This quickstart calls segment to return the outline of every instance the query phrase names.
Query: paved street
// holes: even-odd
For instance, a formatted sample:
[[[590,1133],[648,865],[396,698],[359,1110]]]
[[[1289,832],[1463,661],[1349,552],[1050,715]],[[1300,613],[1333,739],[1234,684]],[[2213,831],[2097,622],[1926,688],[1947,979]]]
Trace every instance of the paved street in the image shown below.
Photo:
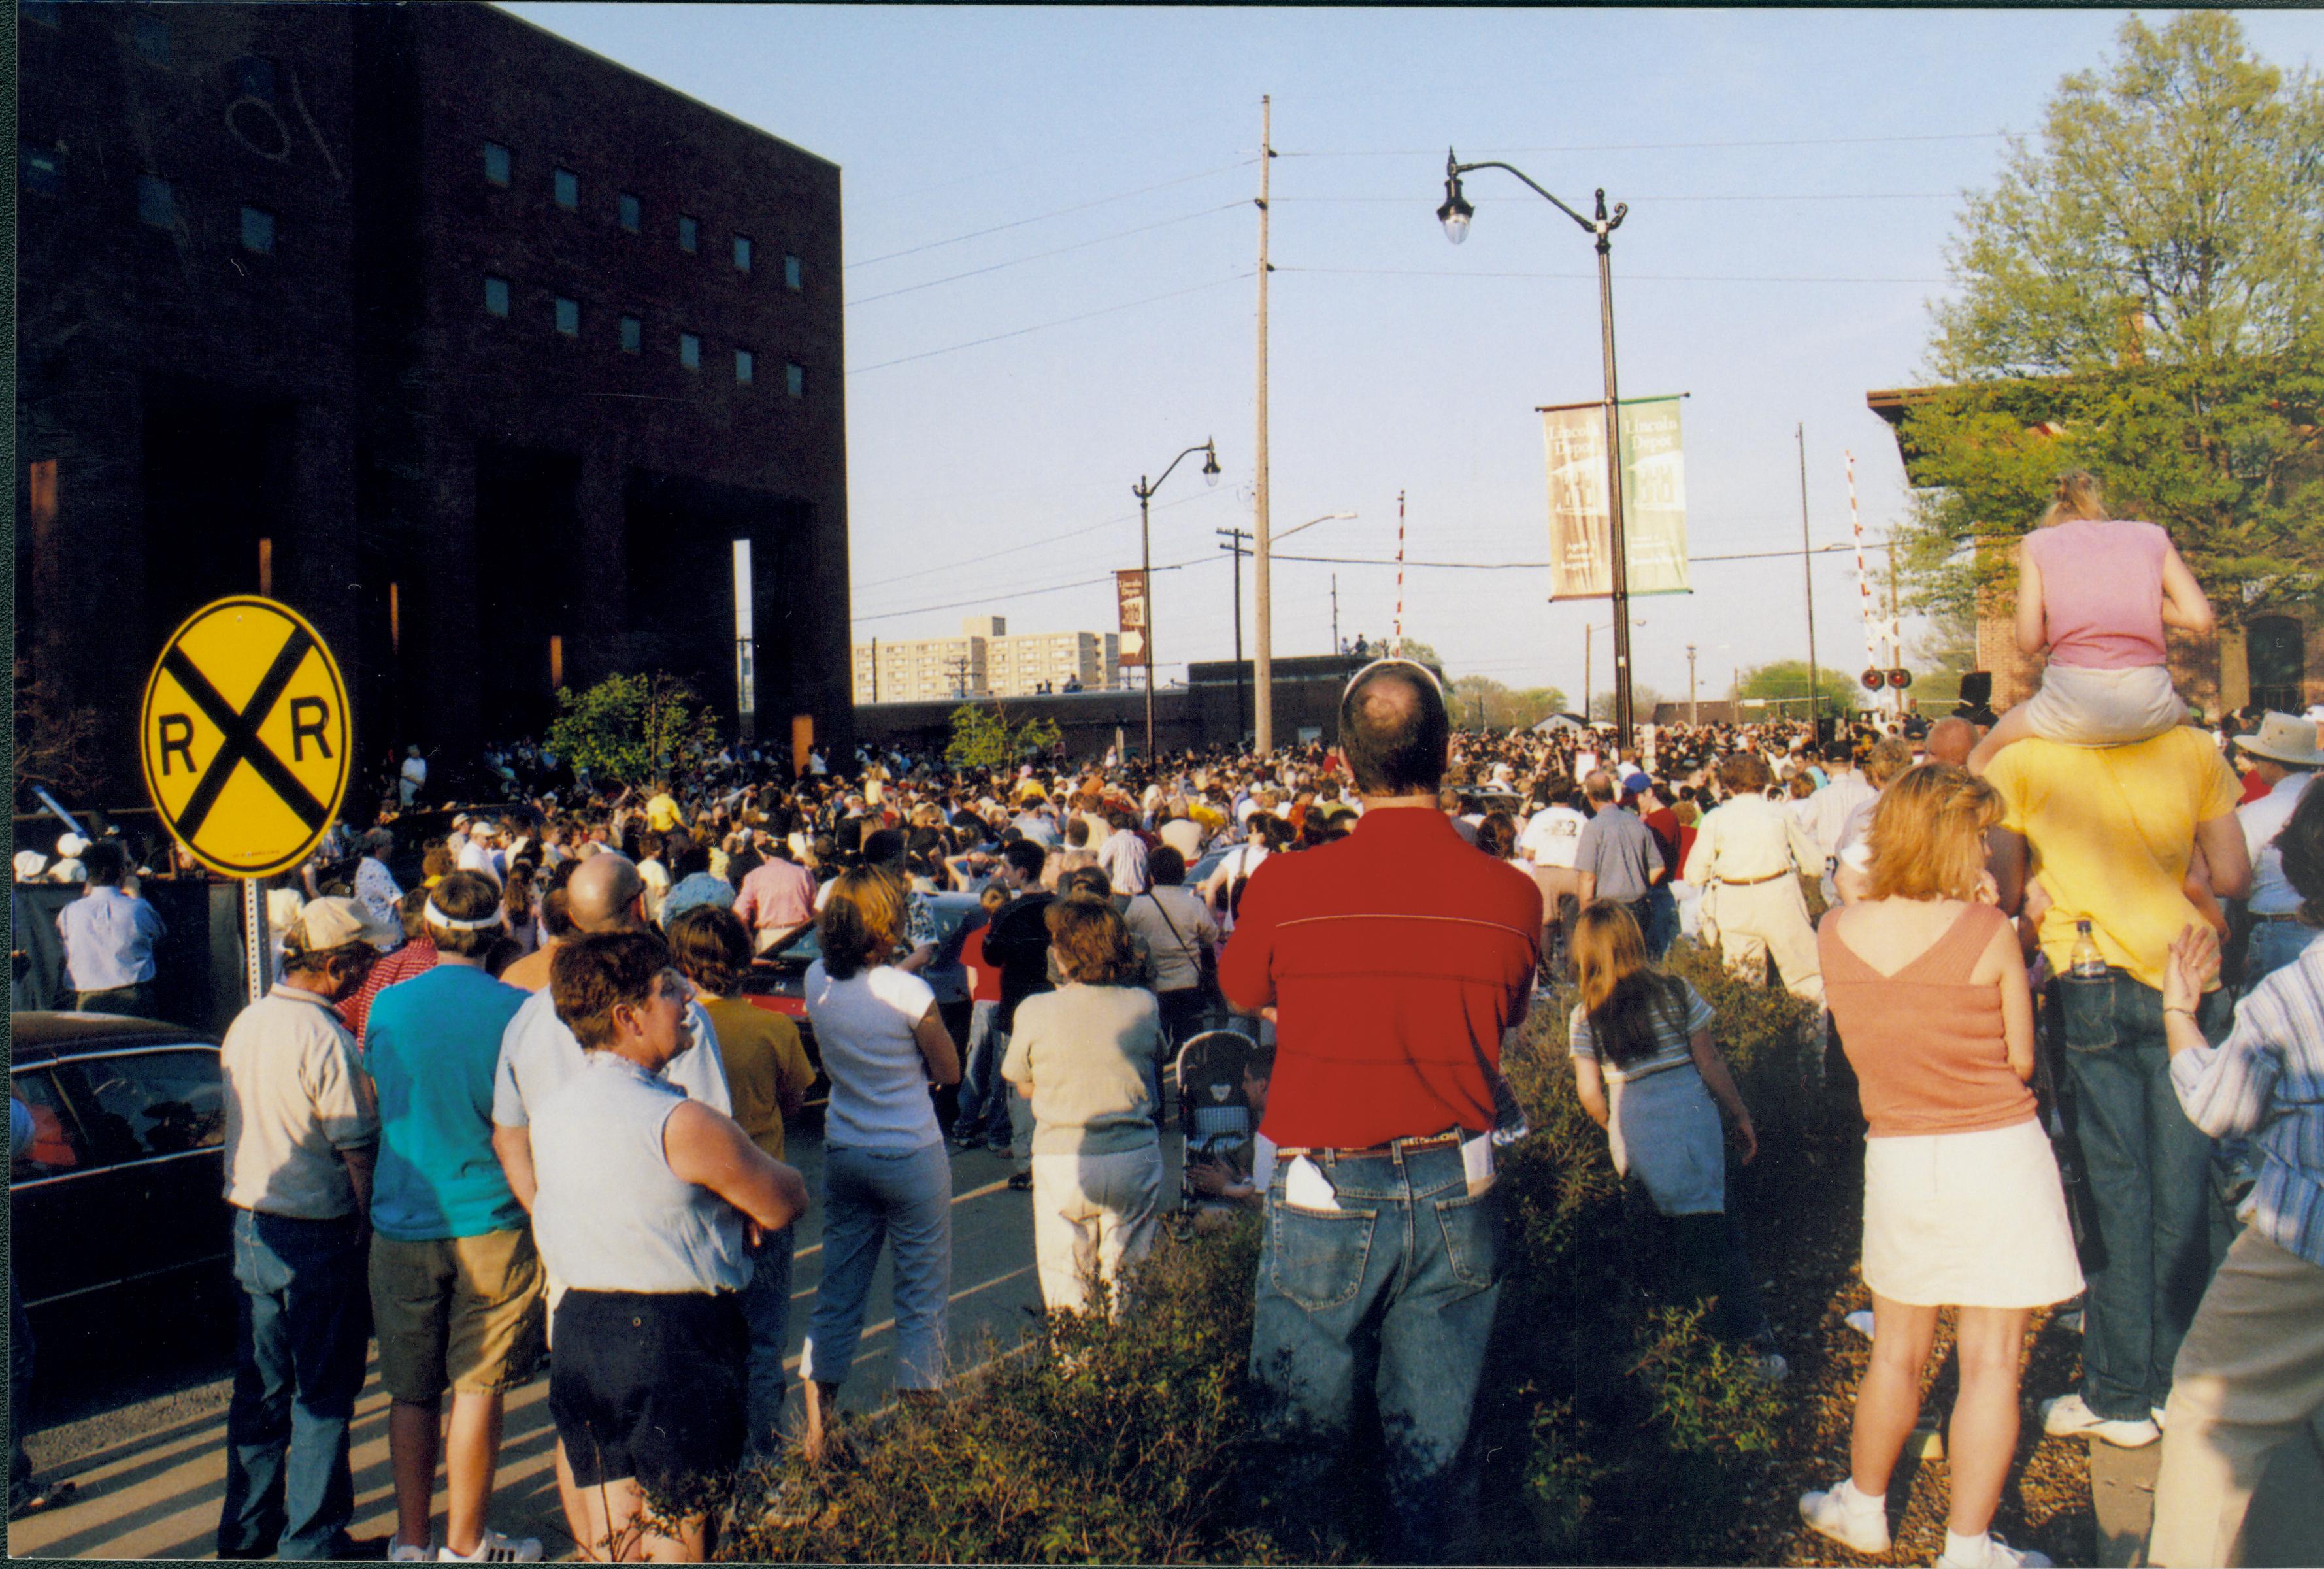
[[[223,1481],[227,1381],[220,1379],[34,1433],[30,1451],[42,1475],[71,1478],[81,1491],[69,1505],[11,1525],[11,1555],[138,1557],[210,1555]],[[1040,1300],[1033,1266],[1028,1196],[1006,1189],[1007,1163],[981,1151],[955,1157],[951,1347],[962,1368],[1017,1340]],[[574,1550],[557,1504],[551,1459],[554,1439],[544,1374],[511,1397],[492,1524],[515,1536],[540,1536],[552,1558]],[[384,1537],[394,1526],[386,1435],[387,1397],[374,1382],[358,1403],[353,1437],[357,1537]],[[875,1281],[865,1339],[842,1406],[856,1412],[874,1409],[890,1399],[894,1342],[886,1262]],[[802,1223],[790,1338],[794,1374],[821,1268],[821,1214],[816,1209]],[[795,1137],[789,1152],[814,1192],[821,1191],[821,1142],[810,1135]],[[1165,1141],[1168,1152],[1175,1186],[1176,1140]],[[437,1539],[443,1529],[439,1481]]]

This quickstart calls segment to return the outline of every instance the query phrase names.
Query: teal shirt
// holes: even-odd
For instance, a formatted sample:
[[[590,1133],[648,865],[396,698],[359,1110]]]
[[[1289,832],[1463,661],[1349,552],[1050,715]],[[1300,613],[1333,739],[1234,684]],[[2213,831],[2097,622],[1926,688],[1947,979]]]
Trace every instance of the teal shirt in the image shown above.
[[[522,1227],[527,1222],[491,1147],[491,1102],[503,1030],[529,995],[468,966],[442,964],[378,992],[369,1013],[364,1063],[378,1092],[381,1133],[370,1212],[377,1233],[399,1241],[425,1241],[476,1235]]]

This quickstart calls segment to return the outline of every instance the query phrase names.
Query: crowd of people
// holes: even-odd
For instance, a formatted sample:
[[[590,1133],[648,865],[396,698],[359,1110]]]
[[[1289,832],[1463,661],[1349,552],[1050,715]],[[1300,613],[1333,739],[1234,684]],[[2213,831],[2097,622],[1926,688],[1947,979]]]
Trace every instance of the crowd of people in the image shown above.
[[[798,773],[748,750],[687,758],[635,789],[594,785],[530,746],[494,753],[505,804],[457,816],[441,840],[400,841],[427,772],[403,767],[373,827],[336,843],[279,888],[277,983],[226,1032],[227,1166],[242,1302],[221,1556],[327,1556],[348,1546],[347,1428],[374,1325],[390,1399],[399,1560],[529,1561],[541,1550],[487,1525],[503,1397],[549,1358],[558,1481],[575,1539],[604,1555],[701,1556],[712,1522],[649,1514],[644,1495],[794,1442],[825,1465],[881,1257],[891,1261],[899,1392],[934,1400],[945,1387],[954,1149],[1008,1154],[1050,1308],[1136,1313],[1135,1272],[1168,1208],[1162,1144],[1175,1051],[1213,1025],[1233,1026],[1257,1158],[1189,1166],[1194,1190],[1268,1213],[1250,1356],[1270,1495],[1323,1508],[1351,1423],[1379,1425],[1389,1557],[1462,1558],[1474,1538],[1473,1470],[1462,1462],[1499,1294],[1496,1140],[1522,1135],[1499,1066],[1504,1041],[1552,992],[1564,1008],[1578,1101],[1673,1232],[1682,1283],[1763,1380],[1786,1376],[1727,1178],[1759,1145],[1704,999],[1661,962],[1688,938],[1825,1010],[1833,1081],[1854,1088],[1866,1140],[1862,1276],[1873,1301],[1848,1476],[1799,1503],[1813,1530],[1868,1554],[1890,1546],[1886,1496],[1944,1307],[1959,1309],[1945,1565],[2043,1564],[1989,1531],[2015,1445],[2030,1315],[2079,1303],[2082,1376],[2039,1406],[2046,1432],[2163,1450],[2150,1562],[2228,1563],[2266,1455],[2324,1407],[2324,844],[2317,719],[2273,713],[2207,731],[2155,682],[2164,623],[2201,631],[2209,612],[2158,531],[2106,519],[2093,486],[2070,476],[2026,565],[2020,638],[2052,660],[2040,697],[1991,725],[1667,727],[1634,751],[1593,730],[1457,735],[1432,671],[1388,659],[1348,684],[1333,750],[964,770],[889,750]],[[86,1007],[129,1006],[152,978],[129,854],[106,842],[78,848],[89,891],[63,918],[73,982]],[[816,928],[801,991],[827,1096],[818,1193],[785,1159],[785,1129],[818,1075],[790,1019],[744,995],[753,961]],[[819,1205],[824,1252],[792,1412],[784,1371],[795,1224]],[[448,1496],[447,1541],[429,1537],[439,1448]]]

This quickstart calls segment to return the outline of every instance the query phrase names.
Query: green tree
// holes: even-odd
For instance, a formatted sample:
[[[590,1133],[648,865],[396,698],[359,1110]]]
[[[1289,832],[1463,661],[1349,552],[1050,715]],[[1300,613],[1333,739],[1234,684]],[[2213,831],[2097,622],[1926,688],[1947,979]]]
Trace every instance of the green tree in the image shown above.
[[[998,703],[989,708],[971,702],[956,707],[950,717],[951,735],[946,747],[946,761],[957,769],[991,770],[1013,767],[1028,755],[1045,755],[1056,747],[1062,736],[1054,720],[1039,717],[1014,726]]]
[[[1488,677],[1467,676],[1452,682],[1449,697],[1455,724],[1466,727],[1483,726],[1493,729],[1529,728],[1549,715],[1564,708],[1566,697],[1561,689],[1547,687],[1516,690]]]
[[[601,782],[645,783],[658,773],[713,751],[718,744],[717,719],[682,679],[658,670],[650,674],[613,675],[579,695],[563,687],[557,693],[559,713],[548,728],[549,747],[557,756]]]
[[[1650,721],[1655,706],[1667,698],[1659,690],[1634,679],[1632,687],[1633,720],[1642,723]],[[1615,717],[1616,694],[1610,688],[1593,695],[1588,717],[1597,720],[1611,721]]]
[[[1904,534],[1917,609],[1973,617],[1981,590],[2007,585],[2014,561],[2007,549],[1969,549],[1972,540],[1999,545],[2036,522],[2060,469],[2085,466],[2106,482],[2111,511],[2163,524],[2228,622],[2248,603],[2313,595],[2324,571],[2324,87],[2305,69],[2289,75],[2253,56],[2231,14],[2195,11],[2155,30],[2135,15],[2125,21],[2106,69],[2066,77],[2050,103],[2039,143],[2015,141],[1996,187],[1965,207],[1950,258],[1957,297],[1933,310],[1931,375],[1950,384],[1911,406],[1901,439],[1919,492]]]
[[[1735,695],[1738,699],[1766,699],[1769,713],[1794,718],[1805,717],[1808,694],[1807,665],[1805,660],[1780,660],[1752,668],[1744,671]],[[1845,716],[1861,706],[1865,691],[1856,675],[1820,666],[1816,686],[1816,713],[1825,716]]]

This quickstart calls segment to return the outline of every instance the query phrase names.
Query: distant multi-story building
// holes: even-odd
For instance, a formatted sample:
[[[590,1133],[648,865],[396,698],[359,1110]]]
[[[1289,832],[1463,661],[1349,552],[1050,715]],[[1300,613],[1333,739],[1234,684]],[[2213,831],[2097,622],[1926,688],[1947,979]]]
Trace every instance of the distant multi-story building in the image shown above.
[[[900,641],[875,640],[853,645],[853,694],[858,704],[991,697],[1009,697],[1071,691],[1109,689],[1120,685],[1119,634],[1082,632],[1009,634],[1003,616],[965,618],[959,637]]]
[[[538,730],[558,687],[654,667],[685,676],[736,726],[844,743],[851,730],[839,168],[489,5],[20,5],[16,651],[54,702],[97,706],[120,742],[115,777],[137,779],[129,715],[163,639],[190,610],[228,593],[271,592],[316,623],[346,670],[366,762],[407,740],[470,757],[480,742]]]

